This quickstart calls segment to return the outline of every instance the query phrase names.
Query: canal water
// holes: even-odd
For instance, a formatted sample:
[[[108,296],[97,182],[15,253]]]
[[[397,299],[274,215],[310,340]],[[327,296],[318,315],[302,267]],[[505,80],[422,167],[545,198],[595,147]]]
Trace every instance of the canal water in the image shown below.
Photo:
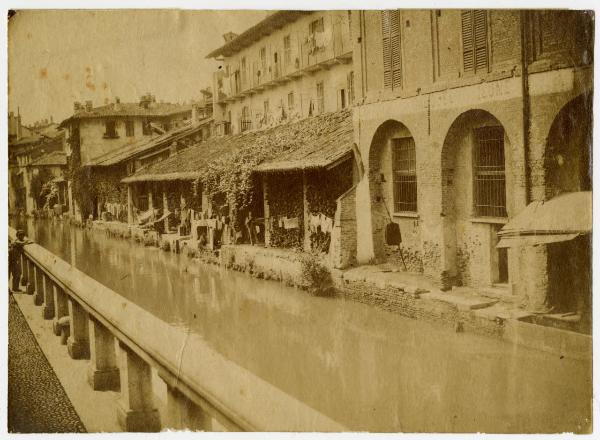
[[[237,365],[353,431],[450,432],[541,432],[586,431],[591,429],[592,362],[569,359],[484,337],[450,331],[432,324],[405,318],[358,303],[337,298],[319,298],[277,282],[253,279],[243,274],[202,265],[183,256],[145,247],[126,240],[106,237],[102,232],[73,228],[59,222],[29,220],[25,227],[30,238],[163,321],[198,334],[214,349]]]

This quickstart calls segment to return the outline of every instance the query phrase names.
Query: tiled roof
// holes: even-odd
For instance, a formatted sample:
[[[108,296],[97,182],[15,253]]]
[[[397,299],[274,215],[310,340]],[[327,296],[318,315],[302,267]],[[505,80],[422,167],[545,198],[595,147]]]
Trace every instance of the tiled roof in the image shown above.
[[[184,125],[152,139],[143,139],[133,144],[117,150],[109,152],[93,160],[91,165],[98,166],[110,166],[155,148],[177,140],[195,133],[201,130],[212,118],[207,118],[193,124],[190,122]]]
[[[276,171],[325,167],[333,163],[351,152],[353,143],[352,120],[350,111],[333,112],[274,127],[265,130],[248,132],[232,136],[212,138],[207,141],[182,151],[160,162],[144,167],[131,176],[124,179],[123,182],[174,180],[191,180],[201,177],[202,172],[210,161],[223,158],[245,148],[249,149],[257,145],[264,144],[269,150],[279,152],[258,167],[257,171]]]
[[[139,103],[122,103],[118,104],[112,103],[110,104],[94,108],[89,112],[84,109],[77,112],[60,124],[61,128],[67,122],[71,120],[78,119],[105,117],[139,117],[166,116],[191,111],[192,105],[185,105],[166,103],[151,103],[148,108],[140,106]]]
[[[273,13],[262,20],[219,48],[208,54],[205,58],[215,58],[222,55],[227,56],[237,52],[263,37],[274,30],[280,28],[287,23],[297,20],[300,16],[311,13],[313,11],[304,11],[282,10]]]
[[[43,155],[29,164],[29,166],[63,166],[67,165],[67,161],[66,154],[62,151],[53,151]]]

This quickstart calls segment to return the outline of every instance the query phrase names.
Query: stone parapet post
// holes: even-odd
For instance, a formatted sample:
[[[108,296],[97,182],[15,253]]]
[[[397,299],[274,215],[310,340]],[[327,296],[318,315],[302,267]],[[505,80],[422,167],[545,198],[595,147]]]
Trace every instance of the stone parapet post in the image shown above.
[[[127,432],[156,432],[161,429],[160,414],[154,406],[150,366],[123,343],[119,341],[120,377],[121,392],[117,407],[117,417],[119,425]]]
[[[53,283],[52,288],[54,300],[54,304],[55,310],[54,309],[53,331],[56,336],[60,336],[61,332],[61,329],[58,321],[65,316],[69,315],[68,303],[67,296],[63,290]]]
[[[90,363],[88,371],[88,382],[93,389],[98,391],[111,390],[118,391],[120,387],[120,378],[116,360],[115,339],[111,332],[99,322],[90,317],[89,328]]]
[[[89,358],[88,318],[87,313],[77,302],[70,298],[68,301],[68,306],[70,321],[70,335],[67,344],[69,355],[74,359],[85,359]]]
[[[38,267],[34,265],[34,279],[35,291],[33,299],[35,305],[39,306],[43,304],[44,296],[44,280],[43,282],[44,275],[42,270]]]
[[[43,300],[44,304],[42,309],[42,313],[43,319],[48,320],[54,318],[55,314],[55,307],[53,291],[53,287],[54,283],[45,275],[43,275]]]
[[[167,397],[165,417],[164,425],[170,429],[180,430],[201,431],[212,431],[213,427],[212,418],[204,410],[189,399],[175,387],[171,386],[167,380],[160,374],[158,375],[167,383]]]
[[[27,259],[26,262],[27,274],[27,283],[26,290],[27,294],[32,295],[36,294],[35,293],[35,289],[36,285],[35,282],[35,273],[34,266],[31,260]]]

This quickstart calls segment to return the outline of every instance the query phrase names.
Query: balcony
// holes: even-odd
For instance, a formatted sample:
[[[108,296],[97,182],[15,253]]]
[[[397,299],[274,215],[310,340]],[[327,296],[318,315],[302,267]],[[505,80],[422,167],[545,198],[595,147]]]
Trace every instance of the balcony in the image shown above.
[[[234,74],[227,78],[223,78],[223,84],[227,83],[231,93],[226,92],[223,98],[219,95],[220,102],[232,102],[265,90],[288,82],[305,75],[310,75],[319,70],[327,70],[333,65],[351,63],[353,50],[347,23],[337,23],[316,34],[308,35],[303,39],[285,50],[279,61],[268,65],[262,60],[255,61],[247,71],[243,71],[238,74]]]

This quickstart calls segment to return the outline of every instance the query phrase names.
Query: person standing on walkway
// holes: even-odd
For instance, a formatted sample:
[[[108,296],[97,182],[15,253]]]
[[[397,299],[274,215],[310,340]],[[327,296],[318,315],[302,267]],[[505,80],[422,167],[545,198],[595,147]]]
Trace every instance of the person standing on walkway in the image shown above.
[[[9,244],[9,270],[12,277],[12,292],[20,292],[20,283],[22,271],[21,264],[24,246],[25,244],[32,243],[25,238],[25,232],[22,230],[18,230],[16,234],[16,239]]]

